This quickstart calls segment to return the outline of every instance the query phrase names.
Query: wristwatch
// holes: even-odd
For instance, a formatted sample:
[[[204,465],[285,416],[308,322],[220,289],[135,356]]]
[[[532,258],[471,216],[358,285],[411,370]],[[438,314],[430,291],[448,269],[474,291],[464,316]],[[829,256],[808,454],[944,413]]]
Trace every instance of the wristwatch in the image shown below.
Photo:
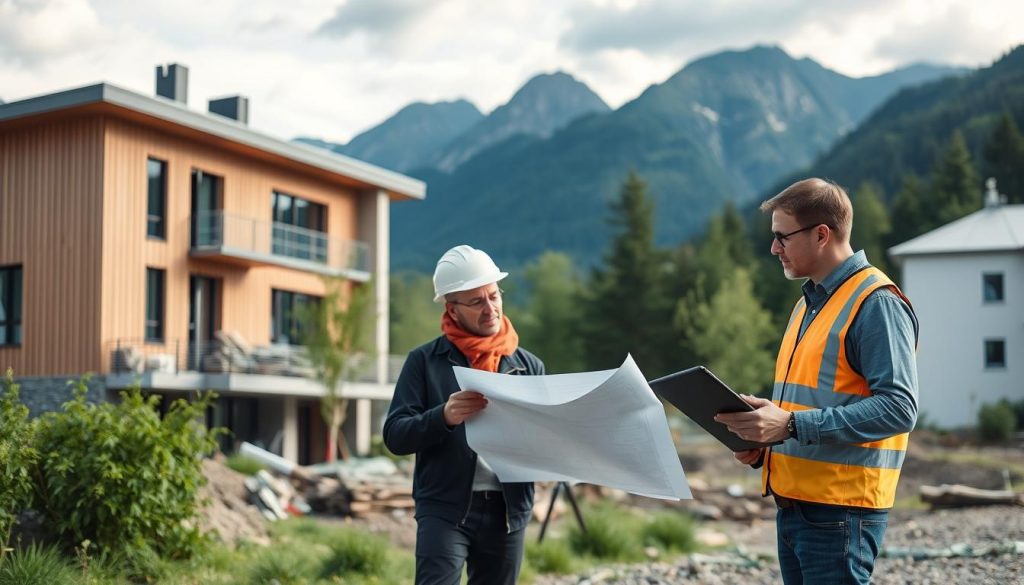
[[[791,414],[786,427],[789,434],[793,439],[798,439],[797,434],[797,429],[795,419],[795,412]]]

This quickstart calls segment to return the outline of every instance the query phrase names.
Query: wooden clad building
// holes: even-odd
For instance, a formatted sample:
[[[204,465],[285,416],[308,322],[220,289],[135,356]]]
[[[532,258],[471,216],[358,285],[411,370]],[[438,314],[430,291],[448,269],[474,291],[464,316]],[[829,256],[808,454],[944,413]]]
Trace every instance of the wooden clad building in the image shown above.
[[[358,383],[345,385],[342,392],[355,399],[352,436],[361,452],[369,448],[370,399],[389,400],[393,386],[387,379],[388,209],[391,201],[424,198],[426,186],[420,181],[329,152],[272,138],[246,127],[247,100],[239,120],[189,109],[184,102],[186,69],[173,65],[170,71],[157,70],[158,82],[177,75],[177,86],[163,96],[146,96],[105,83],[0,105],[0,367],[12,367],[23,381],[96,373],[110,392],[140,380],[144,389],[170,396],[197,389],[215,389],[222,395],[211,423],[233,425],[236,437],[258,440],[294,460],[315,461],[324,458],[317,400],[324,392],[311,378],[297,343],[295,308],[325,295],[324,276],[343,278],[354,287],[373,281],[378,319],[375,336],[377,363]]]

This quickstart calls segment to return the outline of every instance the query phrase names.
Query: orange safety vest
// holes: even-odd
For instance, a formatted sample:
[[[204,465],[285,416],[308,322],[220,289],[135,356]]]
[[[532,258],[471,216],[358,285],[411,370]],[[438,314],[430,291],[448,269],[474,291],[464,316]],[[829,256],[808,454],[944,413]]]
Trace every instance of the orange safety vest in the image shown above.
[[[791,316],[777,357],[773,401],[782,408],[789,411],[848,406],[873,395],[866,380],[852,368],[847,360],[845,340],[850,326],[866,298],[879,288],[889,287],[910,306],[910,302],[889,278],[878,269],[870,266],[855,273],[837,288],[798,340],[798,336],[806,311],[806,303],[803,297],[798,300]],[[896,488],[910,433],[902,433],[883,440],[858,444],[801,445],[798,441],[790,440],[767,450],[762,473],[762,494],[772,493],[797,500],[834,505],[874,509],[889,509],[894,505]]]

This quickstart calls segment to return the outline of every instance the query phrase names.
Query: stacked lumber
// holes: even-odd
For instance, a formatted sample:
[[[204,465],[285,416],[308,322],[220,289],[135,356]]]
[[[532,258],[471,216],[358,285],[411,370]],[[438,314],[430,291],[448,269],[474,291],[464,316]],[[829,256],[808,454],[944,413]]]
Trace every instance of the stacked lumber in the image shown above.
[[[412,485],[403,483],[360,481],[348,486],[352,497],[350,504],[351,515],[357,517],[363,517],[374,514],[392,514],[406,512],[411,513],[414,508],[414,501],[412,497]]]

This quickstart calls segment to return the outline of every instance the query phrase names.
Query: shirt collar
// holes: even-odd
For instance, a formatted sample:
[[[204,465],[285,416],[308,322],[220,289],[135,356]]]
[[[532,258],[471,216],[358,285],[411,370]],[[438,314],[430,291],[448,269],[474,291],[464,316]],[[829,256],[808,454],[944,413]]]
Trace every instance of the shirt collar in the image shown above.
[[[860,250],[849,257],[838,266],[819,284],[813,283],[809,278],[801,287],[808,303],[829,296],[834,293],[836,289],[852,275],[870,265],[863,250]]]

